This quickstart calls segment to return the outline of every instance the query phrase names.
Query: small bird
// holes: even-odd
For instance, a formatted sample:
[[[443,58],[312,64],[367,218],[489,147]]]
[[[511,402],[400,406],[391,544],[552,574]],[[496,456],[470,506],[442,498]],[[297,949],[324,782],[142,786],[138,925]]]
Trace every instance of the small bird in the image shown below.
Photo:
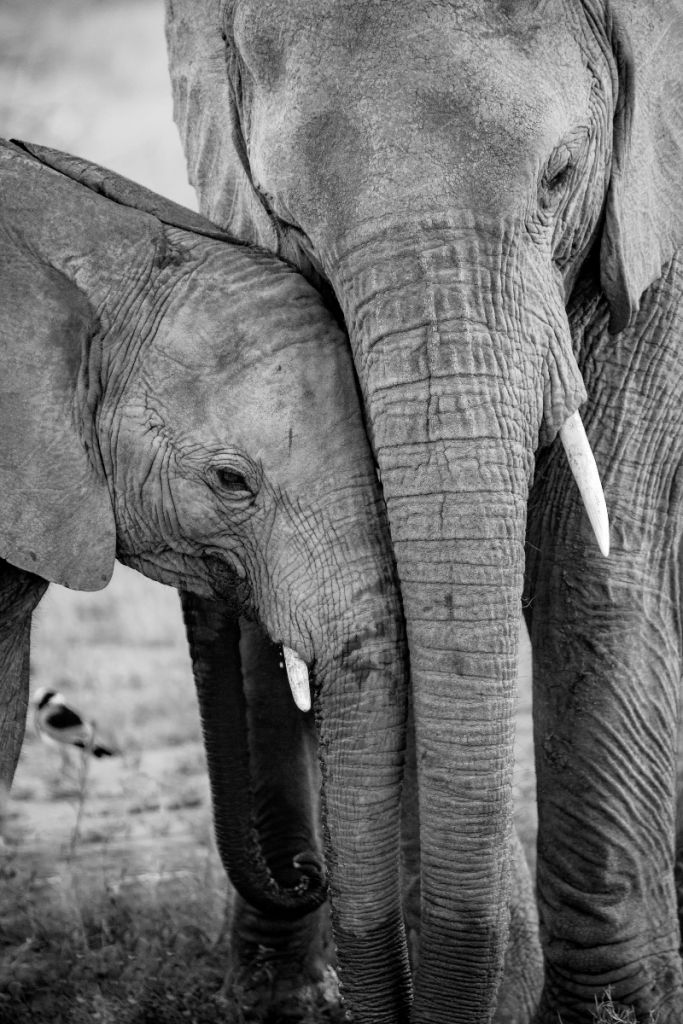
[[[63,695],[52,688],[40,687],[34,694],[32,700],[34,707],[34,721],[38,734],[44,742],[56,745],[72,746],[91,753],[97,758],[113,756],[115,751],[104,745],[95,742],[95,730],[94,723],[85,721],[77,710],[68,705]]]

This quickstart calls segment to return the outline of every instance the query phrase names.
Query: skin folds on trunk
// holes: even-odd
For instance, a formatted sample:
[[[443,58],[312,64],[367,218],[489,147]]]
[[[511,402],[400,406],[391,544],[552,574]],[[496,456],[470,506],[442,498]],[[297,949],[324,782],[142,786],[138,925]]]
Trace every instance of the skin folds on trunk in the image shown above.
[[[332,255],[330,268],[349,328],[387,505],[406,618],[415,709],[422,859],[422,933],[413,1020],[432,1023],[490,1021],[506,943],[514,703],[527,496],[539,430],[549,435],[583,398],[583,388],[564,344],[561,318],[551,307],[546,320],[521,316],[522,300],[541,285],[532,256],[525,265],[511,238],[472,245],[471,236],[452,222],[431,222],[418,233],[414,224],[392,234],[380,232]]]

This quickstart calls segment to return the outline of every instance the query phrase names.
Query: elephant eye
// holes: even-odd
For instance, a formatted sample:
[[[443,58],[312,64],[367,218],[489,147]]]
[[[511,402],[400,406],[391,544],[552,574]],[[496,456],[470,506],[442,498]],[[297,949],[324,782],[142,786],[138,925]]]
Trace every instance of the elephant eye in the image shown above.
[[[546,167],[543,180],[544,188],[550,193],[556,193],[567,180],[573,167],[571,153],[567,146],[563,145],[553,153]]]
[[[222,490],[234,494],[252,494],[252,490],[244,476],[238,472],[228,467],[220,467],[215,470],[216,479]]]
[[[546,182],[547,188],[551,191],[555,191],[566,181],[569,176],[571,165],[568,163],[565,167],[555,172]]]

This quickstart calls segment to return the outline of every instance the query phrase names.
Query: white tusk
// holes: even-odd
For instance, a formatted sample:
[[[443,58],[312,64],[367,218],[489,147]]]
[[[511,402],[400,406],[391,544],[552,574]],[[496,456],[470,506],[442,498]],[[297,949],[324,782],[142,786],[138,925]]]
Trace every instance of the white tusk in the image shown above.
[[[308,669],[305,663],[297,653],[287,646],[283,646],[283,652],[285,667],[292,695],[296,706],[303,711],[309,711],[311,707],[311,700]]]
[[[609,553],[609,523],[605,499],[594,456],[591,449],[578,410],[563,423],[559,435],[580,493],[600,550],[606,558]]]

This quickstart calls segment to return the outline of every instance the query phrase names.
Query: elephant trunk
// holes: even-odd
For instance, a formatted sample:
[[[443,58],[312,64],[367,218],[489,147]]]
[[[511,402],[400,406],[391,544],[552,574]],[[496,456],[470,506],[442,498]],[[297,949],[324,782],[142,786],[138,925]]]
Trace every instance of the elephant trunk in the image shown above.
[[[521,304],[542,291],[533,254],[525,260],[514,239],[474,234],[471,225],[432,222],[380,235],[336,253],[330,267],[347,320],[386,502],[405,614],[415,712],[422,862],[422,933],[414,1012],[415,1022],[490,1020],[506,944],[517,650],[528,491],[539,430],[574,411],[584,393],[551,315],[521,318]]]
[[[222,859],[233,885],[248,902],[271,917],[292,920],[313,910],[329,891],[343,994],[357,1018],[367,1024],[408,1024],[411,984],[398,887],[399,807],[405,743],[407,663],[403,623],[390,549],[371,552],[357,529],[351,537],[340,536],[334,557],[352,559],[345,578],[336,578],[340,588],[328,618],[320,617],[320,632],[311,673],[323,784],[322,813],[327,875],[327,886],[314,854],[305,850],[289,865],[266,859],[264,840],[259,833],[251,775],[247,725],[242,688],[239,626],[223,603],[184,593],[182,599],[209,762],[217,840]],[[374,507],[368,509],[368,532],[378,533]],[[230,723],[229,734],[215,729],[215,722]],[[287,887],[281,883],[294,875],[300,882]]]
[[[247,719],[240,648],[240,627],[232,609],[222,602],[201,597],[188,591],[180,593],[192,661],[210,776],[217,842],[223,864],[234,887],[247,902],[270,917],[292,920],[306,915],[321,905],[326,896],[322,867],[312,856],[296,867],[294,884],[286,885],[276,878],[266,857],[265,845],[259,835],[253,784],[250,769]]]
[[[399,888],[399,807],[405,752],[408,665],[403,617],[387,530],[380,553],[367,542],[356,520],[353,530],[338,535],[335,557],[347,563],[339,578],[352,585],[343,603],[347,611],[329,615],[322,625],[325,646],[314,662],[313,676],[322,778],[322,816],[331,907],[343,995],[354,1019],[367,1024],[408,1024],[412,990]],[[385,527],[380,505],[368,509],[367,536],[376,538],[378,520]]]

